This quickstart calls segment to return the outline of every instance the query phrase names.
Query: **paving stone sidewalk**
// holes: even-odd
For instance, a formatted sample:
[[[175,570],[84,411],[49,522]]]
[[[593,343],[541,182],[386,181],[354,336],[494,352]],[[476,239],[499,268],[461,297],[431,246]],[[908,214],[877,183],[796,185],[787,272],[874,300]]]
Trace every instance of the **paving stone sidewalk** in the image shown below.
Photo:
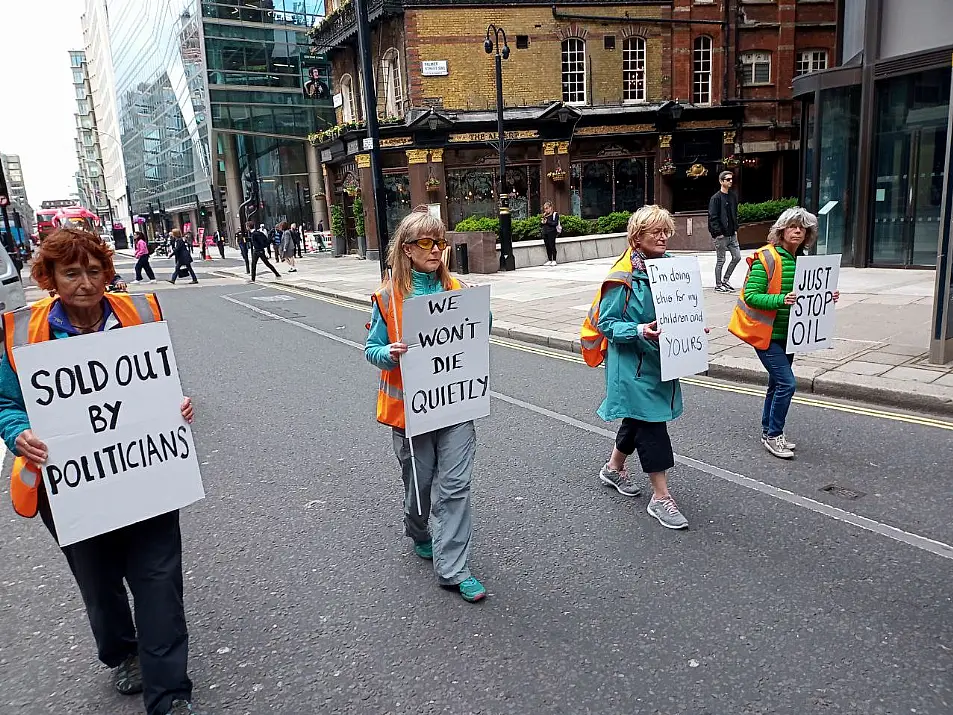
[[[837,309],[837,336],[834,348],[797,357],[794,367],[801,392],[873,401],[879,404],[953,414],[953,364],[933,365],[927,361],[934,281],[933,271],[841,268],[840,281],[841,298]],[[467,282],[491,284],[495,334],[554,348],[579,352],[578,331],[595,291],[614,259],[596,259],[552,267],[527,268],[508,273],[465,276]],[[727,332],[726,328],[737,295],[716,293],[713,289],[714,253],[698,253],[705,290],[705,307],[711,332],[709,377],[764,384],[767,375],[752,349]],[[280,284],[364,304],[379,284],[378,263],[350,257],[333,258],[328,254],[311,254],[298,261],[298,272],[289,274],[283,266]],[[743,281],[746,266],[742,261],[731,278],[737,289]],[[224,269],[220,273],[245,278],[244,268]],[[262,285],[274,280],[265,276]]]

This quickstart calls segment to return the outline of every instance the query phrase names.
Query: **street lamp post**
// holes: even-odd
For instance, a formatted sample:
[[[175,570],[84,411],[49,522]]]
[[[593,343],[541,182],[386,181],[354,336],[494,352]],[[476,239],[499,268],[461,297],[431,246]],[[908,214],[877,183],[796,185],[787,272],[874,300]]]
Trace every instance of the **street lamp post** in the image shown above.
[[[501,250],[500,261],[500,270],[507,271],[515,270],[515,259],[513,255],[511,221],[509,202],[509,196],[506,190],[506,170],[503,91],[502,82],[502,60],[507,59],[510,53],[504,29],[493,24],[487,28],[484,49],[487,54],[495,54],[495,70],[497,106],[499,164],[499,234]]]

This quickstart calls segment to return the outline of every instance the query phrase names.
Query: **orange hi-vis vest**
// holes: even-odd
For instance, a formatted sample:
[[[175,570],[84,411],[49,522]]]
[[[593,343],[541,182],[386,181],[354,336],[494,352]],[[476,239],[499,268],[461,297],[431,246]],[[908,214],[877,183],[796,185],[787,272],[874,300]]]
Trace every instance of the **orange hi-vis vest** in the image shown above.
[[[625,252],[615,263],[596,294],[588,314],[584,321],[580,331],[580,343],[582,356],[587,364],[592,367],[598,367],[604,361],[608,346],[608,341],[598,328],[599,308],[602,297],[606,288],[613,285],[622,284],[631,288],[633,267],[631,257],[631,249],[627,248]]]
[[[399,363],[394,369],[381,371],[377,408],[377,422],[403,430],[405,426],[402,374]],[[388,339],[391,343],[398,342],[402,325],[402,315],[403,297],[400,291],[394,291],[390,283],[385,282],[379,290],[372,295],[372,300],[376,305],[387,326]],[[459,290],[464,286],[455,278],[451,278],[451,290]],[[392,297],[396,300],[395,307],[390,306]]]
[[[49,315],[56,298],[45,298],[29,306],[3,314],[4,344],[7,358],[12,369],[16,372],[13,348],[51,340]],[[14,461],[11,476],[11,496],[14,510],[21,516],[31,518],[36,516],[38,509],[38,493],[40,474],[37,468],[18,455]],[[162,320],[161,310],[154,294],[125,295],[121,294],[106,294],[105,296],[121,326],[126,327]]]
[[[766,311],[753,308],[745,302],[744,286],[743,286],[728,326],[729,332],[757,349],[764,350],[770,346],[773,326],[777,311]],[[767,245],[757,251],[747,259],[749,271],[755,260],[759,260],[765,269],[768,279],[767,294],[781,294],[782,280],[782,259],[774,245]]]

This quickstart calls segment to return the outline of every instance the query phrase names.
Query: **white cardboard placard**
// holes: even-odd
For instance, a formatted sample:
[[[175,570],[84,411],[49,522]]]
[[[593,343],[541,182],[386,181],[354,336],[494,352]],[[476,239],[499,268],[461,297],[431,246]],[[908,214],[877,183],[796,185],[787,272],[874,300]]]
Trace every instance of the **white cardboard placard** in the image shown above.
[[[835,328],[835,306],[833,294],[837,290],[841,254],[832,255],[798,256],[796,263],[793,292],[797,294],[797,302],[790,307],[786,353],[793,354],[810,352],[832,347]]]
[[[408,346],[408,351],[400,360],[404,391],[406,435],[413,436],[490,415],[489,356],[490,289],[489,285],[439,293],[406,300],[403,305],[402,339]]]
[[[659,345],[661,360],[661,380],[666,381],[703,372],[708,369],[709,356],[700,268],[697,256],[678,256],[645,261],[656,311],[656,319],[660,330]]]
[[[41,471],[61,547],[69,545],[188,505],[205,497],[191,429],[181,415],[182,391],[167,324],[159,322],[19,347],[14,350],[17,372],[33,433],[48,445],[49,457]]]

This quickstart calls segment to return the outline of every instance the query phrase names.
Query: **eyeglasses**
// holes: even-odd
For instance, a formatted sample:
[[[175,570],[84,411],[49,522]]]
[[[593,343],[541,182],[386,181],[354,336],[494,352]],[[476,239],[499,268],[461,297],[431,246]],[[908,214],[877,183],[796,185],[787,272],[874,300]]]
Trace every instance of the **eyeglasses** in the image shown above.
[[[658,238],[663,236],[667,238],[671,237],[674,233],[664,228],[657,228],[659,229],[646,230],[643,235],[650,237]]]
[[[421,238],[414,241],[409,241],[406,243],[411,243],[426,251],[431,251],[435,244],[440,251],[444,250],[449,246],[448,242],[444,239]]]

